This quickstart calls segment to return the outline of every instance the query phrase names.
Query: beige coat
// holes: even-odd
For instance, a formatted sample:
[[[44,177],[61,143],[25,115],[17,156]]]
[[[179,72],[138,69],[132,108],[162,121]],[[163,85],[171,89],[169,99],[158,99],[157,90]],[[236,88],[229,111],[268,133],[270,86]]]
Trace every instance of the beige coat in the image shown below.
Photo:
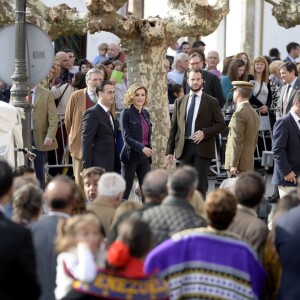
[[[228,171],[232,167],[237,167],[239,171],[254,170],[254,154],[257,143],[258,137],[258,133],[260,121],[259,117],[257,113],[252,107],[249,102],[245,102],[238,106],[237,110],[234,113],[229,124],[229,133],[226,148],[225,163],[225,167]]]
[[[35,145],[36,149],[40,151],[48,151],[56,149],[57,147],[56,135],[58,123],[58,119],[57,112],[54,100],[54,96],[51,91],[39,86],[38,85],[35,91],[34,104],[32,110],[33,133]],[[46,137],[55,141],[49,146],[44,146],[44,141]]]
[[[65,115],[65,122],[66,130],[68,134],[69,144],[71,156],[81,160],[82,156],[81,138],[82,134],[82,123],[83,115],[86,110],[86,106],[87,88],[83,88],[85,89],[78,90],[73,93],[67,105]]]
[[[113,221],[116,210],[114,206],[110,203],[109,202],[104,200],[99,197],[87,206],[87,210],[93,212],[99,217],[101,225],[104,231],[106,236],[108,236],[109,230],[110,232],[111,225]]]

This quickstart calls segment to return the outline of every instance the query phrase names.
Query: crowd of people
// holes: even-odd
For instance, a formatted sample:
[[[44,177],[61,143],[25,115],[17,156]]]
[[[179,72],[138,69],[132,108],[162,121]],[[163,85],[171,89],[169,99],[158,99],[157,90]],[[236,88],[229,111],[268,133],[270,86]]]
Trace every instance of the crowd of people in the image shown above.
[[[242,52],[224,59],[222,73],[218,68],[220,58],[217,51],[209,51],[206,58],[204,41],[196,41],[193,45],[183,41],[174,58],[166,57],[166,88],[168,92],[171,125],[169,135],[166,139],[166,163],[172,166],[171,170],[152,169],[152,157],[155,151],[151,141],[152,135],[151,112],[147,109],[149,88],[139,83],[128,86],[125,56],[119,45],[102,43],[93,62],[83,59],[79,60],[79,66],[74,65],[75,55],[71,49],[63,49],[57,53],[48,76],[41,84],[29,88],[26,101],[32,105],[31,131],[34,160],[34,168],[25,165],[13,168],[6,162],[0,159],[0,299],[39,299],[43,300],[102,299],[300,299],[300,290],[298,286],[300,261],[297,255],[300,249],[299,231],[300,171],[300,97],[297,59],[300,53],[300,45],[293,42],[287,45],[288,57],[281,62],[277,48],[270,49],[269,56],[258,56],[251,62],[247,53]],[[274,167],[272,177],[274,192],[270,200],[275,203],[267,224],[257,216],[258,209],[265,197],[265,180],[256,170],[259,162],[255,160],[255,150],[261,155],[262,150],[271,150],[274,154]],[[212,159],[221,154],[222,137],[226,137],[223,167],[229,177],[235,176],[230,187],[208,191],[208,179]],[[270,127],[266,138],[260,134],[262,120],[267,120]],[[139,200],[131,199],[135,191],[134,180],[137,176]],[[57,168],[49,169],[50,176],[45,173],[47,163]],[[63,166],[72,163],[72,172]],[[227,111],[231,112],[230,119],[226,120]]]

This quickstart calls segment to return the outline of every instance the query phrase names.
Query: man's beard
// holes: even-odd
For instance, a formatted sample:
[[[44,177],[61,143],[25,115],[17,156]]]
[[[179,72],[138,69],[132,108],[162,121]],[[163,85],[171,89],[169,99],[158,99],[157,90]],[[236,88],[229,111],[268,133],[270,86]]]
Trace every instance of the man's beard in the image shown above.
[[[198,88],[194,88],[191,86],[190,85],[190,90],[194,92],[197,92],[201,90],[202,89],[202,85],[201,84]]]

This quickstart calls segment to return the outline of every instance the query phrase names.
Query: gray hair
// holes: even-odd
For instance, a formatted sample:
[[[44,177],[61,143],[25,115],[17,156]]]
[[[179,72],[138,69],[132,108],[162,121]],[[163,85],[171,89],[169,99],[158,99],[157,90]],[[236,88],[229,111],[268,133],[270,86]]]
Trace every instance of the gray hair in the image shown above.
[[[122,176],[117,173],[113,172],[107,172],[102,175],[98,183],[98,195],[101,196],[115,197],[119,197],[119,195],[124,193],[126,186],[125,180],[124,180]]]
[[[88,71],[86,74],[86,78],[85,76],[86,82],[91,79],[92,74],[103,74],[103,72],[97,68],[93,68],[89,70]]]
[[[176,67],[177,62],[179,61],[186,60],[184,59],[188,60],[189,58],[188,54],[184,53],[179,53],[175,55],[172,67],[174,67],[172,68]]]

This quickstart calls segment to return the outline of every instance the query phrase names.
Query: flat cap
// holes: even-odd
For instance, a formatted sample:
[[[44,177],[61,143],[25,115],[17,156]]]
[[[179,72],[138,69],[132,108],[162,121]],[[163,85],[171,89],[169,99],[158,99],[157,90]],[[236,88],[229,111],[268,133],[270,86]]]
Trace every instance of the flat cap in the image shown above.
[[[236,89],[237,88],[243,88],[250,89],[252,90],[254,86],[252,83],[244,81],[234,81],[232,82],[233,88],[230,90],[232,91]]]

